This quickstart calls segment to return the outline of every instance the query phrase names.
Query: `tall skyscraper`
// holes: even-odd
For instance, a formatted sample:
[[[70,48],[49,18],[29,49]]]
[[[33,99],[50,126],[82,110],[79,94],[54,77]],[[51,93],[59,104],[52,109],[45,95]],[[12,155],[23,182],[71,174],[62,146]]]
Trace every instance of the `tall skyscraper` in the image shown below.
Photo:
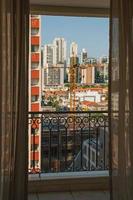
[[[70,45],[70,66],[75,65],[77,65],[75,72],[76,74],[75,73],[76,79],[76,83],[80,83],[81,79],[80,81],[81,77],[80,72],[80,67],[78,67],[79,63],[78,50],[78,46],[76,42],[72,42]]]
[[[44,75],[43,73],[44,79],[44,85],[47,86],[60,86],[58,85],[62,86],[61,85],[63,86],[64,82],[64,64],[59,64],[55,65],[47,64],[44,68]]]
[[[87,51],[84,49],[82,49],[81,56],[81,64],[85,63],[85,61],[87,60],[88,54],[87,56]]]
[[[95,83],[95,67],[93,65],[87,64],[86,63],[86,68],[85,69],[81,69],[81,83],[86,85],[90,85]]]
[[[73,57],[78,57],[78,46],[76,42],[72,42],[70,46],[70,58]]]
[[[54,56],[55,46],[52,44],[48,44],[44,46],[43,55],[43,59],[44,57],[43,62],[43,66],[46,66],[48,64],[54,64]]]
[[[88,84],[86,83],[91,82],[87,80],[88,74],[90,78],[90,76],[88,72],[91,70],[87,69],[82,69],[81,72],[81,83],[84,84]],[[86,64],[87,58],[87,51],[84,49],[82,49],[81,56],[81,64]]]
[[[52,44],[49,44],[44,46],[43,55],[43,81],[44,85],[54,86],[55,85],[62,85],[64,84],[64,80],[66,65],[66,42],[64,38],[55,38]]]
[[[57,64],[61,63],[65,64],[66,62],[66,42],[64,38],[55,38],[53,42],[54,47],[55,47],[53,51],[53,64]]]
[[[29,40],[29,83],[28,87],[29,91],[29,111],[33,112],[40,111],[41,111],[41,17],[37,15],[31,15],[29,19],[30,21],[29,25],[30,23],[29,33],[30,31]],[[31,169],[34,167],[37,168],[41,168],[41,126],[38,124],[37,123],[36,129],[33,129],[31,124],[29,124],[29,162],[28,166],[30,170]]]

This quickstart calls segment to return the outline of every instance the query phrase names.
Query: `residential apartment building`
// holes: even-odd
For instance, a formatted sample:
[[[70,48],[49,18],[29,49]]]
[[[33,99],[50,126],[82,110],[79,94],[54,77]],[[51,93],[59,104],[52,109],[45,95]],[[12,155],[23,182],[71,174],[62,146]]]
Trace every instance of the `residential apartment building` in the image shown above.
[[[81,83],[86,85],[90,85],[95,83],[95,67],[93,65],[87,64],[86,64],[85,68],[81,69]]]
[[[104,81],[107,74],[109,73],[107,71],[108,67],[107,69],[108,65],[109,64],[103,63],[105,64],[100,64],[95,66],[95,83],[102,83],[106,82]],[[105,74],[106,72],[106,76]]]
[[[99,62],[102,67],[103,65],[103,72],[104,82],[107,83],[108,83],[108,69],[109,61],[109,57],[107,56],[103,56],[99,58]]]
[[[89,85],[94,84],[95,80],[94,81],[95,71],[94,66],[89,63],[88,60],[88,55],[86,50],[84,49],[82,49],[81,56],[81,65],[85,65],[85,67],[83,68],[81,68],[81,83],[87,85]]]
[[[81,64],[85,63],[88,57],[88,55],[86,49],[82,49],[81,56]]]
[[[64,38],[56,38],[53,40],[53,44],[55,48],[54,47],[53,54],[53,64],[56,64],[54,65],[61,63],[66,64],[66,42]]]
[[[63,85],[64,83],[64,79],[66,71],[66,42],[64,38],[55,38],[52,44],[48,44],[44,46],[43,53],[43,78],[42,76],[43,81],[43,85],[46,86],[52,86]]]
[[[44,45],[43,56],[43,66],[46,66],[48,64],[53,64],[54,62],[54,55],[53,55],[55,51],[55,46],[52,44],[46,44],[48,45]]]
[[[80,83],[81,79],[80,69],[79,64],[78,49],[78,44],[76,42],[72,42],[70,45],[70,67],[74,67],[72,66],[77,65],[75,69],[74,70],[75,81],[76,83]],[[70,76],[69,79],[71,79]]]
[[[44,80],[44,85],[47,86],[63,86],[64,84],[64,64],[61,63],[61,64],[54,65],[50,64],[45,65],[43,72]]]
[[[73,57],[78,57],[78,44],[76,42],[72,42],[70,45],[70,58]]]
[[[41,17],[37,15],[31,15],[29,19],[30,20],[29,39],[29,81],[28,85],[29,93],[29,111],[32,112],[41,111]],[[41,165],[41,146],[40,148],[41,141],[41,129],[40,124],[37,123],[37,121],[30,121],[29,124],[29,162],[28,166],[31,171],[33,168],[40,169]]]

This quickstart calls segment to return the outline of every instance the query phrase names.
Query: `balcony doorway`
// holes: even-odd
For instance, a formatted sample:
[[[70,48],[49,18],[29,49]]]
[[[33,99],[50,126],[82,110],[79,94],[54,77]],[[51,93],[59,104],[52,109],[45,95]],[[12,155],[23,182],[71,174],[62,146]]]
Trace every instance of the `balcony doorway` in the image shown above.
[[[108,119],[108,65],[109,61],[108,57],[109,41],[109,18],[74,17],[52,16],[30,15],[30,50],[29,73],[29,161],[29,173],[60,173],[89,171],[108,170],[109,166],[109,150],[108,146],[109,142]]]

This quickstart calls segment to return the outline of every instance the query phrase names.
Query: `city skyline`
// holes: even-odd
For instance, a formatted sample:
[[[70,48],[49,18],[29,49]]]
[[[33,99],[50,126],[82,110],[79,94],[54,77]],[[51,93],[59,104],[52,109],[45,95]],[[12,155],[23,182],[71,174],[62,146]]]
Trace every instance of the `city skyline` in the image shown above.
[[[103,82],[106,82],[108,78],[108,57],[106,57],[92,58],[88,57],[88,53],[84,48],[80,53],[80,55],[78,55],[78,45],[75,41],[70,44],[70,47],[66,46],[66,40],[63,38],[58,38],[60,37],[52,39],[54,40],[49,44],[45,44],[42,48],[43,62],[43,76],[45,77],[43,83],[44,83],[44,87],[47,86],[62,86],[66,83],[75,81],[75,83],[80,84],[91,84]],[[73,66],[76,65],[80,67],[76,68],[73,72],[72,66]],[[70,49],[70,53],[67,57],[66,54],[67,49]],[[85,68],[83,70],[81,66],[80,66],[79,65],[85,64]],[[93,66],[91,65],[93,62]],[[67,69],[67,67],[69,68],[71,69]],[[73,75],[74,72],[74,77]]]
[[[44,51],[44,62],[43,65],[45,66],[47,62],[56,65],[58,63],[63,62],[65,61],[61,60],[63,61],[60,60],[60,61],[55,57],[56,53],[57,49],[56,51],[57,46],[55,41],[57,40],[58,41],[63,40],[63,43],[65,43],[65,46],[63,48],[65,52],[64,56],[63,56],[67,65],[69,66],[70,64],[70,58],[74,56],[76,56],[78,59],[80,64],[84,63],[83,62],[83,60],[82,56],[85,55],[85,58],[90,60],[94,60],[92,59],[99,61],[103,58],[108,58],[108,57],[107,53],[106,55],[101,55],[98,57],[96,57],[92,56],[94,57],[89,56],[88,51],[84,48],[79,51],[79,46],[77,42],[76,41],[72,41],[69,45],[68,47],[67,42],[65,39],[66,38],[59,37],[55,37],[51,42],[42,46],[42,51]],[[48,62],[47,60],[48,59],[47,54],[48,53],[50,55],[51,54],[51,58],[49,58],[50,60]],[[60,48],[60,52],[61,50],[61,46],[59,44]],[[47,52],[47,53],[45,55],[45,52]],[[50,53],[50,51],[51,51],[53,52]],[[51,59],[52,59],[54,60],[52,61]],[[59,61],[57,63],[57,60]],[[70,53],[67,53],[68,52]],[[46,61],[45,59],[46,58]]]
[[[77,17],[72,17],[52,16],[42,16],[42,28],[41,32],[42,38],[41,45],[43,46],[52,42],[55,37],[59,37],[64,38],[67,42],[67,57],[70,53],[70,44],[75,41],[78,45],[78,56],[79,56],[82,49],[86,49],[87,52],[89,57],[95,57],[97,58],[103,56],[108,56],[109,52],[109,20],[105,18],[97,18]]]

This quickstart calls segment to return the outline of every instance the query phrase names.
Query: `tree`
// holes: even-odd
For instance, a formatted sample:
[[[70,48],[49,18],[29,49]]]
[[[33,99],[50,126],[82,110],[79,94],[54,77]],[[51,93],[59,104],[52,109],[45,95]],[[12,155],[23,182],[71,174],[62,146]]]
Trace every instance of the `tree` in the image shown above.
[[[56,108],[56,111],[59,111],[60,107],[59,105],[59,101],[58,101],[56,96],[51,97],[53,96],[49,96],[48,99],[48,103],[47,104],[48,106],[52,106],[52,107]]]

